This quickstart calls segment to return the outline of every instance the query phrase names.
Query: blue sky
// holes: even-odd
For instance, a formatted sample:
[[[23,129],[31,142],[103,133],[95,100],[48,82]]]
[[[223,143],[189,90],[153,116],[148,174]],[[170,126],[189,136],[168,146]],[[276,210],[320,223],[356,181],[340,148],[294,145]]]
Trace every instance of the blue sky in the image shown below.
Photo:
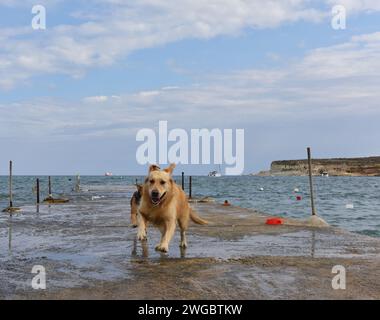
[[[47,30],[31,29],[31,9],[35,1],[0,0],[0,174],[6,174],[7,161],[13,159],[17,174],[103,174],[106,170],[119,174],[144,174],[147,168],[136,163],[135,155],[138,144],[134,137],[140,128],[156,128],[159,120],[167,120],[170,128],[228,128],[245,130],[245,174],[268,168],[272,160],[304,158],[306,146],[312,146],[315,157],[330,157],[380,155],[378,123],[380,119],[379,75],[380,65],[380,5],[378,1],[366,0],[277,1],[242,0],[188,1],[153,0],[133,1],[110,0],[76,1],[38,1],[47,9]],[[347,9],[347,29],[335,31],[331,26],[331,7],[340,3]],[[194,174],[206,174],[214,166],[200,165],[185,165],[178,169]]]

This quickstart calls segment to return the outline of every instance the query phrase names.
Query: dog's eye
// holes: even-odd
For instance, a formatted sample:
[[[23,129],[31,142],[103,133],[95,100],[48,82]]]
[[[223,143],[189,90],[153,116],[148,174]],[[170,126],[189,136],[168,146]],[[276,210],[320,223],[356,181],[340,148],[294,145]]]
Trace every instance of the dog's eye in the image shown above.
[[[149,183],[154,184],[155,181],[153,179],[149,181],[151,182]]]
[[[165,185],[166,183],[166,181],[161,180],[160,183],[161,185]]]

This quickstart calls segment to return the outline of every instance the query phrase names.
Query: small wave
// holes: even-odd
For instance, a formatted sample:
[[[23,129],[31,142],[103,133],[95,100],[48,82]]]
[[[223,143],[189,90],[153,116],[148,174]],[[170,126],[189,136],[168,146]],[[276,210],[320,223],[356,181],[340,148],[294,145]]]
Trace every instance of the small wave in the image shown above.
[[[380,231],[378,230],[360,230],[362,231],[357,231],[356,233],[369,236],[374,237],[380,237]]]

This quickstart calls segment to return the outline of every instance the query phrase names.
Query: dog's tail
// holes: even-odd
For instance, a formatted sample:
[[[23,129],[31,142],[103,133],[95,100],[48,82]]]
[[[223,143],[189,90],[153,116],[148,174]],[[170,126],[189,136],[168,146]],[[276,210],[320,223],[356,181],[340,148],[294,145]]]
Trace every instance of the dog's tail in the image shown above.
[[[198,216],[196,212],[192,211],[194,210],[190,208],[190,217],[193,222],[197,224],[204,225],[208,224],[208,221],[205,220]]]

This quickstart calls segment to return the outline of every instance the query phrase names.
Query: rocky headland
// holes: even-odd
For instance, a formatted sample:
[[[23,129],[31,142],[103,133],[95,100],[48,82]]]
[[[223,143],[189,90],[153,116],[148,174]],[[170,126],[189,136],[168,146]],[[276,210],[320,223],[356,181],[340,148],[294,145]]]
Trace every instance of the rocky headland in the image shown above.
[[[313,175],[345,176],[380,176],[380,157],[367,157],[363,158],[347,158],[325,159],[312,159],[312,170]],[[280,161],[273,161],[270,170],[260,172],[256,175],[263,176],[301,176],[308,175],[308,165],[307,160],[284,160]]]

